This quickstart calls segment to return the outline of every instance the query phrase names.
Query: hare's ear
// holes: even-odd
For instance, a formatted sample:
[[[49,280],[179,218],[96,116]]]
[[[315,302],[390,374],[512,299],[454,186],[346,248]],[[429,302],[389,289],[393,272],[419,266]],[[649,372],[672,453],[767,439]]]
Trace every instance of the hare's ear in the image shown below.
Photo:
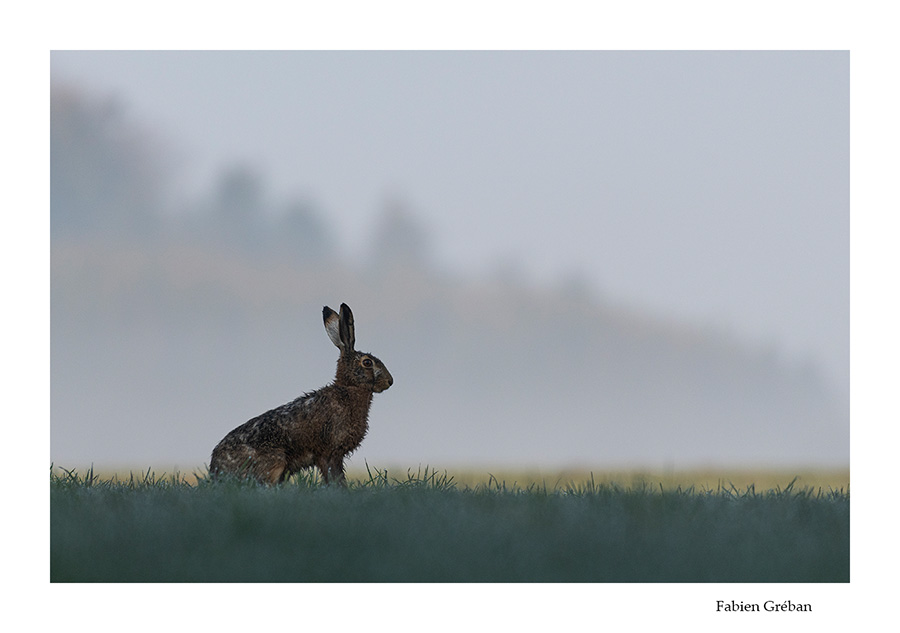
[[[340,307],[340,329],[339,327],[340,338],[345,350],[349,352],[355,350],[355,328],[353,315],[350,309],[346,304],[342,303]]]
[[[323,309],[323,318],[326,331],[333,344],[342,350],[342,346],[340,330],[340,319],[338,314],[329,307],[325,306]]]

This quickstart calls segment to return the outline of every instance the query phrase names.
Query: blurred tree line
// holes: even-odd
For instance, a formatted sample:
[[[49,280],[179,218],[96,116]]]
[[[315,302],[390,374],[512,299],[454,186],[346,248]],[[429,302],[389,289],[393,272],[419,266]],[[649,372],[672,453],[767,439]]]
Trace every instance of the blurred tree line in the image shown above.
[[[113,236],[154,235],[160,230],[159,208],[162,181],[152,154],[135,130],[124,124],[121,110],[114,100],[93,101],[69,87],[53,86],[51,90],[50,182],[51,188],[51,236],[56,237],[81,237],[101,233]]]
[[[223,249],[238,257],[285,259],[302,267],[332,264],[339,259],[340,244],[325,214],[308,200],[298,196],[272,201],[261,175],[251,167],[237,164],[223,170],[207,195],[194,203],[173,200],[166,169],[167,157],[163,149],[155,145],[152,137],[130,122],[115,99],[95,99],[69,86],[53,85],[51,89],[51,238],[65,240],[98,238],[134,242],[161,241],[185,241],[211,249]],[[427,268],[429,235],[401,198],[389,198],[383,205],[364,257],[366,269],[414,266],[418,271]]]

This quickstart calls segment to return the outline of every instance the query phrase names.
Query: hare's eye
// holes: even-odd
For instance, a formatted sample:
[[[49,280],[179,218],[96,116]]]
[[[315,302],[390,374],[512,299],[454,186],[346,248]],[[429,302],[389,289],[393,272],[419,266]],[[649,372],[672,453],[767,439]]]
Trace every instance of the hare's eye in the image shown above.
[[[364,358],[362,361],[362,365],[367,368],[371,368],[373,365],[373,361],[369,358]]]

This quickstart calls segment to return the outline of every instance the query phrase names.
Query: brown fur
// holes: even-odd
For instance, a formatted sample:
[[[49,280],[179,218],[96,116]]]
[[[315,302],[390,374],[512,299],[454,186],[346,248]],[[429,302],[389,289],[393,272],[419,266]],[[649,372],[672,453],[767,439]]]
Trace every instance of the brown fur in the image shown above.
[[[355,330],[352,311],[343,303],[339,314],[327,307],[322,310],[326,331],[340,351],[334,382],[254,418],[229,432],[213,450],[210,463],[210,473],[214,477],[226,474],[253,478],[265,484],[280,483],[301,469],[317,466],[325,483],[334,482],[345,485],[343,459],[360,445],[368,429],[368,415],[373,395],[390,387],[394,381],[384,364],[372,355],[355,351]]]

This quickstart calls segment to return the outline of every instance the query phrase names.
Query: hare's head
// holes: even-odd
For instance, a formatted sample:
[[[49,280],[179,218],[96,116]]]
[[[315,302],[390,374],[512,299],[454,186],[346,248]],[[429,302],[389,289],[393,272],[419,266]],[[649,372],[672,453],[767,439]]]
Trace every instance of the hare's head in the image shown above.
[[[389,388],[393,382],[392,376],[382,362],[373,355],[355,350],[355,330],[352,312],[346,304],[341,304],[339,314],[327,306],[323,308],[324,325],[330,339],[340,351],[340,355],[335,383],[344,385],[369,388],[375,393],[381,392]]]

